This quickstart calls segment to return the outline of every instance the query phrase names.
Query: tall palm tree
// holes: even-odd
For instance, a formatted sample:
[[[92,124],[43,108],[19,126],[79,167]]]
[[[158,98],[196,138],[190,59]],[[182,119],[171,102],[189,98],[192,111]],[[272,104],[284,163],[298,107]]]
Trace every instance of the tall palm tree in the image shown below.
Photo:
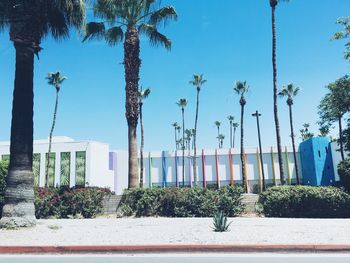
[[[128,126],[128,168],[129,166],[128,176],[129,180],[128,185],[129,188],[135,188],[139,186],[138,173],[137,150],[137,132],[136,134],[138,119],[138,99],[137,95],[138,89],[139,73],[141,64],[140,53],[140,34],[144,34],[154,46],[160,45],[169,50],[171,49],[171,41],[164,35],[158,31],[158,27],[170,20],[177,20],[177,15],[175,9],[170,6],[163,7],[159,9],[160,0],[96,0],[94,7],[94,15],[105,22],[91,22],[87,24],[86,30],[86,34],[83,41],[94,39],[104,39],[109,45],[113,46],[124,40],[124,58],[126,102],[125,101],[126,114],[126,118]]]
[[[248,187],[246,183],[247,179],[246,176],[246,172],[245,165],[246,167],[244,152],[244,125],[243,127],[244,121],[244,108],[246,104],[245,94],[249,91],[249,85],[245,82],[237,81],[234,90],[240,97],[240,101],[239,101],[241,108],[241,150],[240,154],[241,162],[241,167],[243,182],[244,191],[247,193],[248,191]]]
[[[49,145],[47,159],[46,173],[45,182],[45,186],[48,187],[49,185],[49,176],[50,158],[52,142],[52,138],[55,125],[56,121],[58,105],[59,95],[60,90],[62,83],[68,78],[64,76],[62,76],[60,72],[55,72],[57,73],[48,73],[47,77],[45,78],[48,80],[48,84],[54,87],[56,91],[56,97],[54,111],[52,124],[49,136]]]
[[[276,35],[275,16],[275,12],[277,5],[280,1],[289,1],[287,0],[269,0],[270,5],[272,14],[272,54],[273,76],[273,91],[274,111],[274,115],[276,134],[278,153],[278,155],[281,185],[285,184],[284,172],[283,165],[282,150],[280,132],[280,128],[278,114],[278,110],[277,99],[278,95],[277,80],[277,75],[276,52]]]
[[[139,107],[139,112],[141,131],[141,138],[140,157],[140,188],[143,188],[143,182],[144,166],[143,161],[144,139],[144,135],[143,116],[142,108],[143,110],[143,103],[146,98],[150,95],[151,91],[148,87],[144,90],[142,90],[142,86],[139,92],[138,91]]]
[[[177,139],[178,137],[177,144],[177,149],[179,149],[181,145],[182,141],[181,136],[181,127],[180,125],[176,128],[177,132]]]
[[[235,138],[236,130],[239,126],[239,123],[235,122],[232,124],[233,130],[234,128],[233,135],[233,149],[235,146]]]
[[[184,162],[185,140],[185,107],[187,106],[188,102],[185,98],[181,98],[177,103],[177,105],[181,108],[182,118],[182,185],[184,188],[185,184],[185,166]]]
[[[292,84],[288,84],[285,88],[284,86],[283,89],[279,92],[279,96],[282,97],[287,97],[287,101],[286,102],[289,108],[290,125],[291,133],[292,145],[293,149],[294,163],[296,172],[296,176],[297,184],[300,184],[300,181],[298,167],[296,152],[295,142],[295,138],[293,124],[293,119],[292,110],[293,100],[295,96],[297,96],[298,93],[300,89]]]
[[[177,130],[179,126],[177,122],[175,122],[171,125],[174,127],[175,138],[174,136],[175,140],[176,151],[178,148],[178,141],[177,134]]]
[[[193,78],[189,83],[196,87],[196,92],[197,90],[196,97],[196,107],[195,124],[193,138],[194,157],[193,158],[193,170],[194,186],[197,186],[197,168],[196,148],[197,128],[198,117],[199,105],[199,95],[202,85],[206,83],[207,81],[203,78],[203,74],[195,74],[194,73]]]
[[[230,128],[230,148],[233,148],[233,126],[234,116],[230,115],[226,118],[229,120]]]
[[[219,142],[219,147],[220,149],[223,148],[223,140],[225,139],[225,135],[221,134],[220,133],[217,137],[217,138]]]
[[[33,97],[34,55],[38,56],[41,49],[40,45],[42,38],[50,34],[55,39],[63,39],[69,36],[70,27],[80,28],[83,24],[85,20],[85,1],[81,0],[19,0],[15,1],[9,0],[2,0],[3,8],[8,15],[10,30],[10,38],[14,45],[16,54],[16,67],[13,100],[10,147],[10,162],[7,180],[7,187],[5,195],[5,204],[2,211],[2,217],[0,221],[0,226],[5,227],[23,227],[30,226],[35,224],[34,198],[33,183],[34,179],[32,170],[33,158]]]
[[[186,136],[185,140],[186,142],[186,146],[187,150],[190,150],[191,148],[191,140],[193,133],[192,135],[192,130],[190,129],[186,129],[185,132]]]
[[[220,130],[221,122],[219,121],[215,121],[214,124],[217,128],[217,136],[219,147],[220,149],[220,140],[218,138],[220,134]]]

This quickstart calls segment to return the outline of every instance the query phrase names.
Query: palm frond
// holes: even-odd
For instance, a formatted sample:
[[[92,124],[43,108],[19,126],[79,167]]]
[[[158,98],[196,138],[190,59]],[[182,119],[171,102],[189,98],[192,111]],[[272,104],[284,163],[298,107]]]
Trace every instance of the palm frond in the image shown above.
[[[171,48],[171,40],[169,39],[164,35],[158,32],[157,28],[153,25],[144,23],[139,26],[139,30],[142,34],[143,33],[148,36],[150,41],[151,45],[156,46],[160,45],[164,47],[168,50],[172,49]]]
[[[122,29],[120,26],[116,26],[116,27],[109,28],[105,34],[105,38],[107,43],[112,46],[117,44],[123,40],[124,36],[124,34]]]
[[[83,42],[87,41],[85,40],[90,40],[95,39],[100,40],[104,38],[105,38],[105,27],[104,23],[100,22],[91,22],[86,25],[85,35],[83,39]]]
[[[235,86],[234,89],[234,90],[237,94],[242,96],[249,91],[249,85],[245,82],[247,81],[241,82],[243,81],[237,81]]]
[[[174,7],[170,6],[166,6],[152,13],[149,19],[149,21],[148,23],[156,26],[163,22],[165,26],[169,20],[174,20],[176,21],[178,17]]]

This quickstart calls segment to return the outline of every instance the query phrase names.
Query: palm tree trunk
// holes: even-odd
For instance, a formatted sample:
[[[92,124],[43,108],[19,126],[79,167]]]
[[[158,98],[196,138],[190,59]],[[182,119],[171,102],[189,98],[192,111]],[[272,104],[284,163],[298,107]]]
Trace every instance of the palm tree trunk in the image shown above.
[[[277,75],[276,54],[276,38],[275,17],[275,6],[271,6],[272,12],[272,34],[273,36],[272,43],[273,41],[272,52],[273,76],[273,91],[274,111],[274,115],[276,134],[278,153],[280,176],[281,184],[283,185],[285,184],[284,173],[283,164],[282,151],[280,133],[280,129],[278,116],[277,95],[278,92],[277,87]]]
[[[49,187],[49,174],[50,160],[50,156],[52,144],[52,138],[55,125],[56,121],[57,112],[58,104],[59,93],[60,92],[56,91],[56,98],[54,112],[52,126],[50,131],[49,140],[49,145],[47,159],[46,175],[45,178],[45,186],[48,187]]]
[[[245,163],[244,148],[244,130],[243,126],[244,120],[244,105],[241,105],[241,150],[240,148],[241,166],[242,176],[244,192],[247,193],[248,191],[248,189],[246,183]]]
[[[141,134],[141,139],[140,156],[140,188],[143,188],[143,183],[144,177],[143,179],[144,169],[144,161],[143,157],[144,143],[144,129],[143,125],[142,110],[142,103],[140,103],[140,116]]]
[[[185,184],[185,163],[184,158],[185,152],[184,154],[185,148],[185,121],[184,112],[184,108],[182,108],[182,134],[183,132],[182,137],[182,185],[184,188]]]
[[[196,107],[195,124],[193,138],[193,146],[194,150],[193,163],[193,169],[194,187],[198,186],[197,185],[197,165],[196,150],[196,146],[197,128],[198,117],[199,105],[199,96],[200,88],[197,87],[197,96]]]
[[[230,122],[230,147],[231,149],[233,145],[233,141],[232,143],[233,140],[232,135],[232,122]]]
[[[290,122],[291,134],[292,143],[293,151],[294,163],[296,174],[296,178],[298,186],[300,183],[299,173],[298,166],[297,158],[296,153],[295,140],[293,124],[292,106],[290,104],[289,107]]]
[[[342,161],[344,161],[345,157],[344,153],[343,138],[342,122],[342,117],[340,116],[338,120],[339,126],[339,138],[340,150]]]
[[[233,149],[235,146],[235,140],[236,128],[234,128],[233,137]]]
[[[174,128],[175,134],[175,144],[176,148],[175,148],[177,151],[178,147],[178,143],[177,134],[176,127]]]
[[[138,89],[139,73],[141,62],[139,55],[140,55],[140,51],[139,34],[136,28],[129,26],[125,34],[124,51],[124,60],[125,76],[126,88],[125,86],[126,94],[126,117],[128,125],[128,163],[129,167],[128,174],[129,181],[128,186],[130,188],[135,188],[139,186],[138,170],[137,151],[137,137],[138,107]]]
[[[16,53],[16,66],[13,98],[12,119],[11,128],[10,161],[8,174],[6,181],[7,186],[5,194],[5,205],[3,206],[2,215],[0,222],[0,227],[24,227],[31,226],[36,224],[34,203],[34,196],[33,185],[34,181],[32,169],[33,155],[33,99],[34,95],[33,90],[34,50],[32,44],[14,42]]]

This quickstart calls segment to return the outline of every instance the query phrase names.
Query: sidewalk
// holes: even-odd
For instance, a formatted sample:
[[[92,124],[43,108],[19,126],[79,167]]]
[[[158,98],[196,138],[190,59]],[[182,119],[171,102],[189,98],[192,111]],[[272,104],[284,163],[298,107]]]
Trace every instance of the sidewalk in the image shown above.
[[[320,252],[324,251],[343,252],[350,252],[350,219],[287,219],[265,218],[232,218],[229,232],[219,233],[211,231],[212,218],[124,218],[122,219],[84,219],[38,220],[38,225],[34,228],[14,230],[0,229],[0,253],[10,253],[41,252],[58,253],[115,252],[119,253],[125,251],[136,253],[189,252],[257,252],[289,251],[296,252]]]

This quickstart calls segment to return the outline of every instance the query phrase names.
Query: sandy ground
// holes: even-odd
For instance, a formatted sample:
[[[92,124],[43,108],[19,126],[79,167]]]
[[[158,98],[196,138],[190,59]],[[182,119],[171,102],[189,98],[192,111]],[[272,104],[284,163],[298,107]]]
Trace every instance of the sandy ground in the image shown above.
[[[132,218],[112,219],[102,218],[98,219],[60,219],[38,220],[37,226],[29,229],[10,230],[0,229],[0,246],[11,245],[123,245],[176,244],[350,244],[350,219],[287,219],[265,218],[231,218],[230,232],[218,233],[212,231],[212,218]]]

